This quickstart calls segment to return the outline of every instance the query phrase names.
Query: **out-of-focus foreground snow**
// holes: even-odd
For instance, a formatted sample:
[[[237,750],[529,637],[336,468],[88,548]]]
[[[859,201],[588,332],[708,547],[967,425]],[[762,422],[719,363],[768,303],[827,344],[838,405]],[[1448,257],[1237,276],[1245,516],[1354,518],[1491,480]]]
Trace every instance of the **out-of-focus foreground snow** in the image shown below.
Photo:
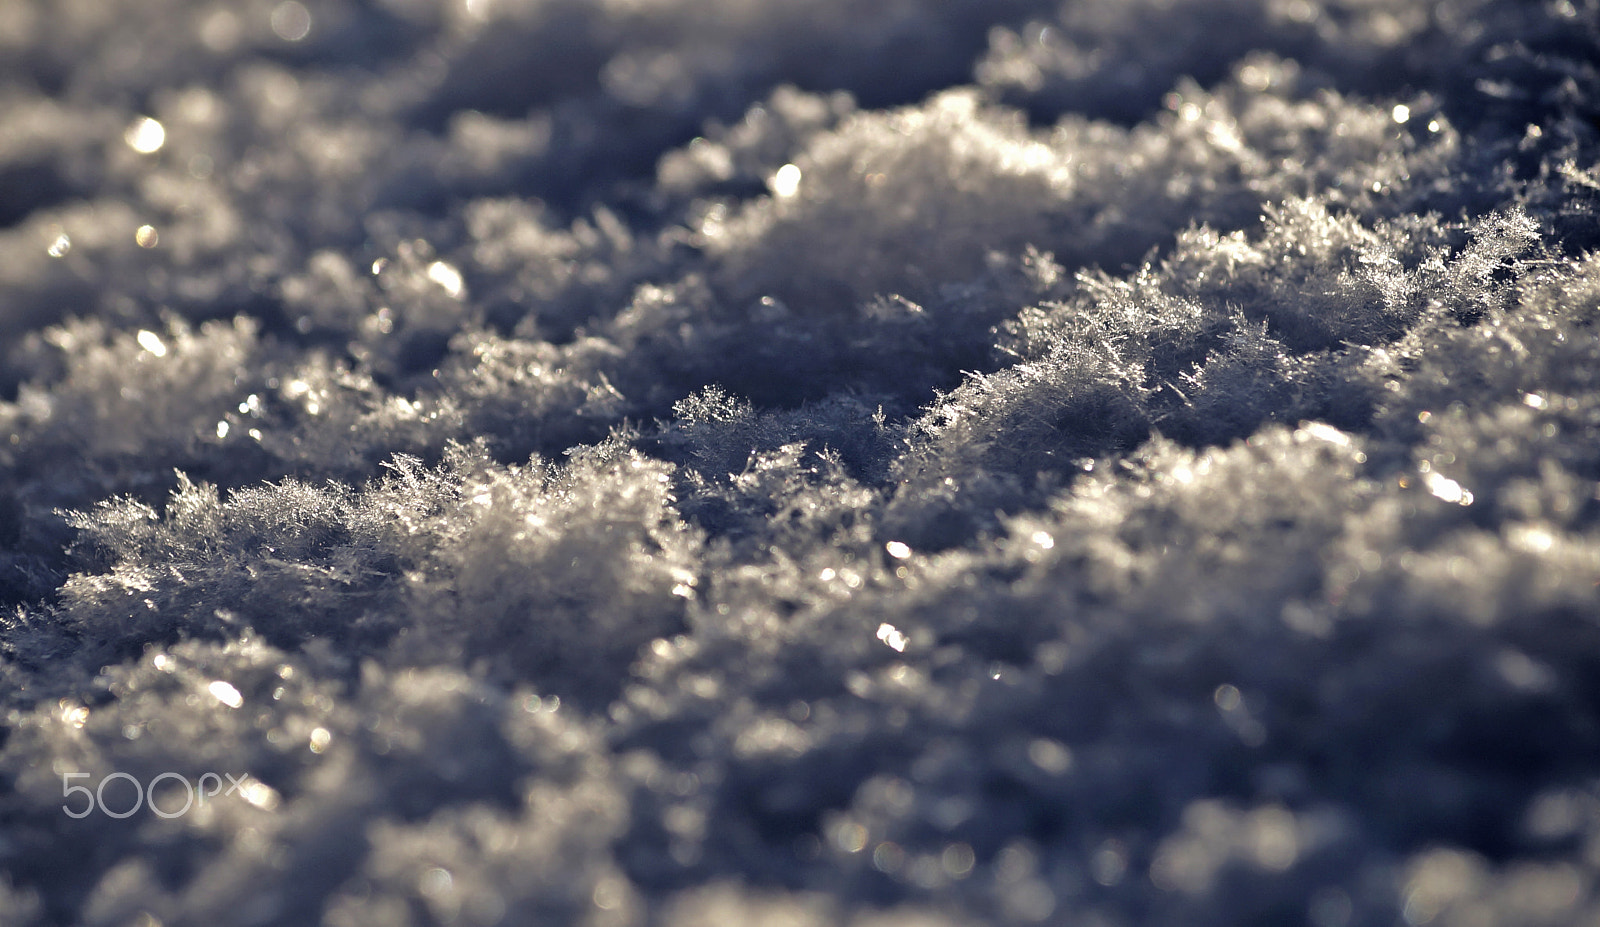
[[[1571,0],[0,0],[0,922],[9,925],[978,925],[1567,925],[1600,923],[1600,145],[1600,2]]]

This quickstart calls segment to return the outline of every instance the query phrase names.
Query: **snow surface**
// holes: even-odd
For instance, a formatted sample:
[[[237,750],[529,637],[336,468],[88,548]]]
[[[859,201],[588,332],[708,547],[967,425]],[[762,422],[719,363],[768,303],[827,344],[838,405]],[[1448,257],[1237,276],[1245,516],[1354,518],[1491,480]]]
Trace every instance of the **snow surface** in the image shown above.
[[[1538,0],[0,0],[0,923],[7,925],[856,925],[1600,925],[1600,1]],[[151,784],[210,773],[239,786],[180,815],[67,814],[63,782]]]

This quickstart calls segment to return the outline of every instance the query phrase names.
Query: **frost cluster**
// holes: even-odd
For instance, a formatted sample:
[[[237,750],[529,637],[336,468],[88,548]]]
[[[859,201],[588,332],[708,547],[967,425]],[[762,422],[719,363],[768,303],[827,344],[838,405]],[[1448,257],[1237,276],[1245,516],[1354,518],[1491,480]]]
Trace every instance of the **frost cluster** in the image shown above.
[[[1600,920],[1600,1],[1471,0],[11,0],[0,7],[0,917],[3,925],[918,925],[1569,925]],[[207,774],[231,788],[171,814]]]

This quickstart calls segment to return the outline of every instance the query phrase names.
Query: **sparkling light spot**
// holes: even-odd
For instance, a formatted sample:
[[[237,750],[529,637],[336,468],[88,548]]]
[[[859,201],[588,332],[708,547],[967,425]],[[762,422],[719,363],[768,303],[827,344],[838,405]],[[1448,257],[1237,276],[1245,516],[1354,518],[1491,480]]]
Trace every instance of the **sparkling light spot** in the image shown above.
[[[898,541],[890,541],[885,546],[887,553],[893,558],[903,560],[909,558],[912,554],[912,549],[905,543]]]
[[[1348,435],[1338,429],[1320,422],[1308,422],[1299,430],[1308,437],[1341,446],[1348,446],[1352,443]]]
[[[140,330],[136,337],[137,343],[146,351],[158,357],[164,357],[168,353],[168,349],[160,338],[155,332],[147,330]]]
[[[435,261],[427,268],[427,275],[428,279],[441,287],[452,297],[458,298],[462,295],[464,283],[462,276],[456,268],[444,262]]]
[[[1544,553],[1550,551],[1555,543],[1555,537],[1548,531],[1538,526],[1529,526],[1514,532],[1511,537],[1517,544],[1527,550],[1537,553]]]
[[[226,681],[218,680],[212,682],[208,687],[208,692],[220,702],[231,708],[237,709],[243,705],[243,697],[236,688]]]
[[[311,29],[312,19],[306,7],[295,0],[290,0],[280,4],[272,11],[270,21],[272,30],[279,38],[289,42],[298,42],[306,38]]]
[[[799,167],[791,163],[782,166],[773,177],[771,184],[774,194],[780,198],[790,198],[797,194],[802,178],[802,173]]]
[[[1436,497],[1444,501],[1465,506],[1471,505],[1474,500],[1473,494],[1461,486],[1457,481],[1450,479],[1435,471],[1431,471],[1423,475],[1424,483],[1429,492]]]
[[[1272,80],[1271,70],[1253,65],[1247,65],[1239,70],[1239,80],[1246,87],[1256,92],[1264,92],[1271,86]]]
[[[1403,124],[1410,120],[1411,114],[1410,108],[1407,105],[1399,104],[1393,107],[1391,114],[1394,122],[1398,124]]]
[[[55,237],[47,248],[47,253],[54,258],[59,258],[63,257],[70,252],[72,245],[71,240],[65,232],[60,232]]]
[[[153,118],[141,117],[125,130],[124,141],[137,152],[144,154],[154,153],[163,147],[166,135],[163,125]]]
[[[835,845],[844,852],[854,854],[862,851],[865,847],[868,835],[866,828],[856,823],[847,821],[834,828],[833,837]]]
[[[61,710],[60,715],[62,722],[75,729],[82,729],[88,720],[90,712],[88,708],[77,704],[67,699],[63,699],[58,703]]]
[[[882,623],[876,633],[876,638],[897,652],[904,652],[908,641],[907,637],[890,623]]]
[[[251,805],[266,811],[273,811],[278,807],[280,800],[278,793],[271,787],[257,780],[251,779],[239,788],[238,792],[243,799]]]
[[[331,743],[332,735],[326,728],[318,727],[311,732],[309,739],[309,748],[312,753],[317,754],[323,753]]]
[[[142,225],[136,230],[135,237],[135,242],[139,247],[148,249],[156,247],[159,242],[159,235],[156,229],[150,225]]]
[[[1031,539],[1037,546],[1043,549],[1048,550],[1053,548],[1055,544],[1053,536],[1049,533],[1040,529],[1032,534]]]

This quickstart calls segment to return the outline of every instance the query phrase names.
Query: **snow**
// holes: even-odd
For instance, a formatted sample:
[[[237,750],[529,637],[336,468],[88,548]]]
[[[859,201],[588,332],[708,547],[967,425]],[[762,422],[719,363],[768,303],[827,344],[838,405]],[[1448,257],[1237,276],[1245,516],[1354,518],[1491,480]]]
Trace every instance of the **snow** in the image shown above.
[[[1600,128],[1600,6],[1593,0],[954,0],[251,0],[10,0],[0,18],[0,924],[905,925],[1580,924],[1600,917]]]

